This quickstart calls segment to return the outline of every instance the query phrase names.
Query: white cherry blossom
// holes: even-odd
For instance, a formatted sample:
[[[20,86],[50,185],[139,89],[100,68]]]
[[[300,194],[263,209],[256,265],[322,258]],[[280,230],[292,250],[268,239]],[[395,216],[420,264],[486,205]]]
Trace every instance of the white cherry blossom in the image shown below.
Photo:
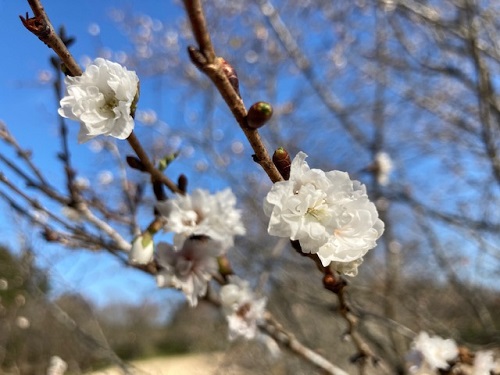
[[[413,350],[420,354],[424,360],[423,366],[427,365],[432,369],[441,369],[445,370],[449,368],[449,362],[458,357],[458,347],[454,340],[450,339],[444,339],[438,336],[429,336],[429,334],[425,332],[420,332],[413,342]]]
[[[331,262],[352,262],[362,257],[371,249],[376,246],[376,241],[382,234],[384,230],[384,223],[379,219],[376,207],[368,198],[365,186],[358,181],[351,180],[346,172],[334,171],[325,172],[318,169],[311,169],[305,160],[307,155],[300,151],[291,163],[290,180],[275,183],[265,199],[264,208],[265,214],[271,218],[268,227],[269,234],[300,241],[303,252],[317,254],[324,266],[328,266]]]
[[[393,169],[393,163],[391,158],[389,154],[385,152],[381,151],[376,154],[374,162],[376,170],[376,177],[377,181],[380,185],[384,186],[388,185],[389,181],[390,175]]]
[[[134,127],[134,121],[131,114],[134,103],[137,99],[139,80],[135,72],[130,71],[118,64],[98,57],[93,63],[89,65],[81,76],[73,77],[69,76],[65,77],[66,91],[66,96],[62,98],[58,112],[61,116],[80,122],[80,131],[78,137],[80,143],[85,142],[98,135],[106,135],[125,140],[131,133]]]
[[[174,233],[174,245],[178,248],[182,248],[184,241],[191,236],[207,236],[216,241],[220,242],[222,251],[234,245],[234,235],[242,235],[246,232],[241,220],[241,211],[235,208],[236,202],[236,198],[230,189],[226,189],[215,194],[211,195],[208,191],[200,189],[195,189],[191,195],[177,195],[170,199],[157,204],[157,209],[167,220],[164,230],[169,231]]]
[[[477,351],[475,355],[473,364],[472,375],[489,375],[491,374],[500,373],[500,360],[495,360],[493,351]]]
[[[257,298],[249,286],[248,282],[235,276],[231,276],[229,284],[223,286],[220,291],[220,296],[222,307],[228,323],[229,329],[229,339],[233,340],[238,337],[243,337],[247,339],[255,339],[258,335],[257,324],[263,320],[263,316],[265,311],[266,297]]]
[[[177,251],[172,245],[165,243],[159,243],[157,246],[156,256],[160,271],[156,276],[157,285],[160,287],[173,287],[182,291],[185,295],[188,301],[191,306],[196,306],[198,301],[198,297],[204,296],[207,291],[208,282],[218,270],[217,257],[220,253],[219,243],[208,238],[203,238],[189,239],[185,241],[182,248]]]

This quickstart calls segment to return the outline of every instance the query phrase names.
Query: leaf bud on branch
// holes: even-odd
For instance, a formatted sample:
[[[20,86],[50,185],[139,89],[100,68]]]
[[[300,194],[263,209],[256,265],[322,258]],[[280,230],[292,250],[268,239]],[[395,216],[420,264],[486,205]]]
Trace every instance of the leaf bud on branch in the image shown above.
[[[280,173],[285,180],[288,180],[290,177],[291,159],[289,154],[283,147],[279,147],[274,153],[272,157],[272,160],[274,164],[277,168]]]
[[[255,103],[249,108],[247,116],[247,123],[248,127],[253,129],[257,129],[261,127],[267,123],[272,116],[273,112],[272,105],[266,102],[260,101]]]

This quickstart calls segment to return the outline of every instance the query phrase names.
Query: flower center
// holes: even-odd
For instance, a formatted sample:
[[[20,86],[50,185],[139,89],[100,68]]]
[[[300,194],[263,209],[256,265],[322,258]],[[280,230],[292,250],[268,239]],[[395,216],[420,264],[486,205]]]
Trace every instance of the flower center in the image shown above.
[[[240,306],[236,312],[236,315],[243,319],[245,319],[251,308],[250,302],[249,304],[248,302]]]
[[[110,97],[112,98],[107,97],[105,102],[101,108],[104,112],[113,112],[114,108],[115,108],[118,106],[119,102],[115,97]]]
[[[315,201],[314,201],[312,205],[311,206],[307,208],[306,215],[309,215],[313,217],[317,220],[320,221],[326,217],[324,216],[327,216],[328,209],[328,205],[326,203],[324,199],[319,199]]]
[[[204,218],[202,214],[196,210],[191,210],[187,212],[185,216],[182,220],[182,224],[189,227],[194,227],[198,225],[203,219]]]
[[[315,207],[310,207],[309,209],[308,207],[306,214],[311,216],[315,218],[315,219],[319,221],[323,213],[323,211]]]

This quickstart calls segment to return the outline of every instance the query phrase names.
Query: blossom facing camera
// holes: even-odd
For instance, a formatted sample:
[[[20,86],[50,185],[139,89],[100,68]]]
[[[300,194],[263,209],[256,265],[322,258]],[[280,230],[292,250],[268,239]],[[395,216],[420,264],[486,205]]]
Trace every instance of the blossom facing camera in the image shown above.
[[[434,370],[438,369],[447,370],[450,362],[457,358],[459,353],[457,344],[451,339],[444,339],[438,336],[431,336],[427,333],[422,331],[416,337],[413,341],[412,346],[413,348],[407,356],[407,358],[418,358],[418,361],[410,361],[411,367],[415,369],[424,368]]]
[[[198,298],[206,294],[209,280],[218,272],[217,256],[220,252],[219,243],[206,237],[196,239],[189,239],[185,241],[182,248],[177,250],[168,243],[158,243],[156,256],[160,271],[156,276],[156,279],[158,287],[172,287],[181,290],[185,295],[191,307],[197,306]]]
[[[78,137],[80,144],[100,135],[106,135],[125,140],[131,133],[134,127],[134,121],[133,116],[139,93],[139,79],[134,71],[130,71],[118,64],[98,57],[85,71],[80,77],[65,77],[66,95],[60,101],[59,115],[80,122],[80,131]]]
[[[177,195],[169,200],[163,201],[157,204],[157,209],[167,220],[164,230],[174,233],[174,246],[179,249],[183,247],[183,242],[191,236],[206,236],[220,243],[222,253],[233,245],[235,235],[241,235],[245,234],[245,229],[242,223],[240,210],[236,209],[236,198],[230,189],[226,189],[217,193],[212,195],[208,191],[200,189],[195,189],[191,195]]]
[[[300,151],[292,161],[289,180],[276,182],[264,200],[264,211],[270,218],[268,229],[269,234],[281,237],[288,237],[292,240],[299,240],[304,253],[317,254],[322,263],[326,267],[332,262],[353,262],[361,258],[371,249],[376,246],[376,241],[382,234],[384,230],[384,223],[379,219],[376,207],[368,198],[365,186],[358,181],[351,180],[346,172],[334,171],[325,172],[318,169],[311,169],[305,160],[307,155]],[[354,262],[351,266],[358,267]]]
[[[229,339],[233,340],[238,337],[243,337],[247,339],[252,339],[258,336],[257,326],[259,322],[263,321],[265,312],[266,298],[257,298],[249,286],[248,282],[241,279],[235,276],[229,276],[230,283],[222,287],[220,291],[220,297],[222,306],[229,328]]]

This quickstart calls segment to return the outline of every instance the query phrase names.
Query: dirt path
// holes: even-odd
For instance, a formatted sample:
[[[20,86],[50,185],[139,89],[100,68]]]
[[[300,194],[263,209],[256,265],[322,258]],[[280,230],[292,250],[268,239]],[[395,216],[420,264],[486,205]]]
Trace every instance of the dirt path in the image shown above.
[[[207,354],[200,354],[180,356],[161,357],[131,362],[137,369],[136,374],[142,375],[212,375],[221,374],[221,365],[223,361],[224,353],[211,353]],[[94,372],[87,375],[120,375],[123,373],[115,367]],[[231,375],[243,375],[245,372],[238,369],[231,370],[224,367],[224,374]]]

